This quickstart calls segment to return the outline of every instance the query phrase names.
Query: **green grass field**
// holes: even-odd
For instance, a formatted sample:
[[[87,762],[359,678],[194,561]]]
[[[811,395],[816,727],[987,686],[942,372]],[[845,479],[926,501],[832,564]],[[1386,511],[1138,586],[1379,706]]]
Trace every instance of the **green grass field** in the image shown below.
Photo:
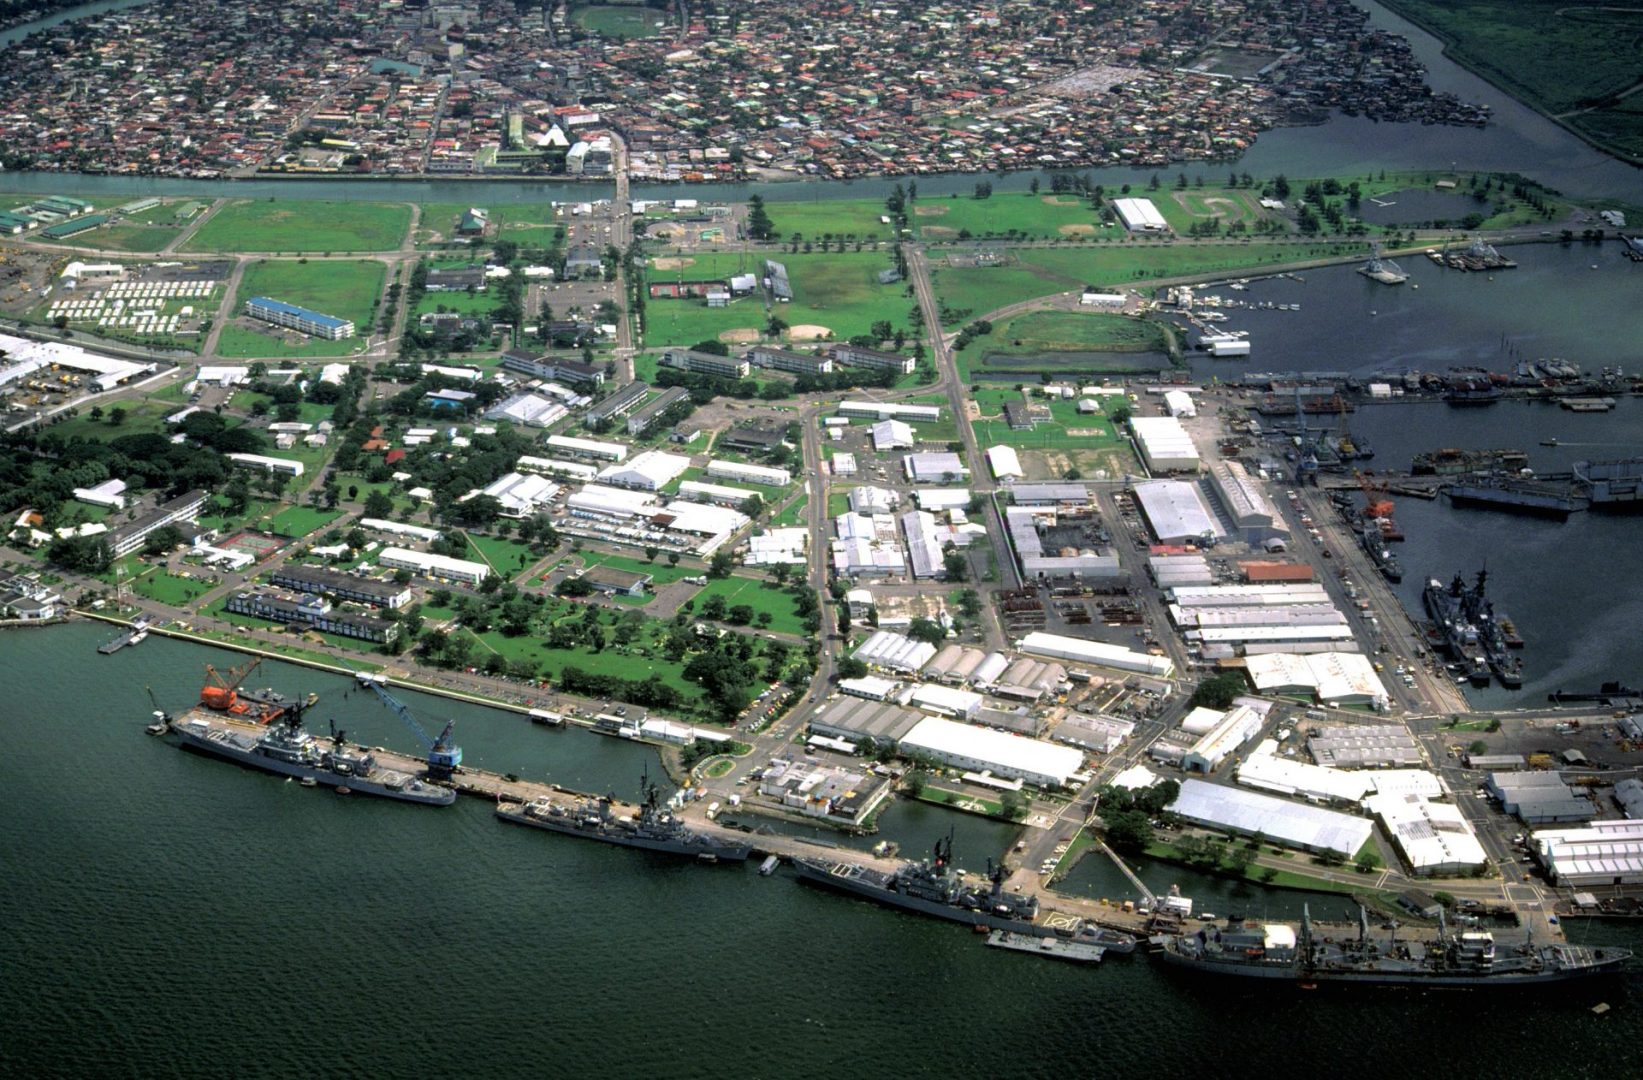
[[[694,595],[695,611],[700,612],[705,601],[714,596],[722,596],[728,607],[746,605],[752,608],[755,616],[768,612],[772,617],[767,629],[779,633],[802,635],[808,632],[795,612],[793,598],[768,581],[734,576],[712,580]]]
[[[573,557],[580,558],[585,569],[601,565],[614,569],[651,575],[655,586],[671,584],[687,576],[697,576],[703,572],[698,560],[683,561],[677,566],[670,565],[664,555],[653,562],[621,555],[586,550]]]
[[[496,228],[493,236],[479,242],[482,246],[498,239],[510,240],[524,247],[551,247],[562,232],[562,227],[557,221],[551,203],[485,205]],[[455,229],[461,217],[474,203],[423,203],[415,238],[417,246],[425,249],[456,239]]]
[[[653,8],[637,6],[595,5],[573,7],[570,17],[575,24],[586,30],[599,33],[607,37],[626,39],[655,36],[667,21],[663,13]]]
[[[122,224],[95,229],[57,242],[72,246],[93,249],[148,253],[159,252],[180,234],[179,228],[154,225]]]
[[[835,341],[867,333],[874,322],[887,320],[894,327],[908,328],[912,300],[904,295],[904,285],[879,285],[876,274],[892,265],[883,253],[826,253],[773,255],[787,266],[795,297],[792,303],[777,304],[768,313],[758,293],[735,300],[726,308],[708,308],[704,302],[686,299],[649,300],[646,306],[645,345],[689,345],[708,340],[739,340],[750,344],[749,332],[763,335],[770,313],[778,316],[803,339],[827,331]],[[648,282],[719,279],[743,272],[762,273],[763,260],[725,253],[689,256],[689,265],[647,269]]]
[[[967,380],[985,372],[1029,376],[1045,371],[1091,375],[1108,373],[1107,358],[1120,373],[1131,369],[1126,359],[1143,353],[1148,370],[1157,367],[1157,355],[1167,349],[1167,336],[1160,324],[1144,319],[1108,313],[1088,313],[1058,310],[1029,312],[996,325],[991,334],[974,339],[957,357],[961,377]]]
[[[184,607],[215,586],[193,578],[184,579],[158,570],[147,574],[131,583],[134,591],[143,596],[171,606]]]
[[[818,200],[809,201],[766,201],[766,211],[771,219],[777,239],[787,240],[797,232],[806,240],[818,241],[828,236],[850,240],[887,241],[895,239],[893,227],[879,220],[887,214],[882,200],[863,199],[845,200]]]
[[[808,500],[807,496],[801,494],[784,509],[770,520],[770,526],[774,528],[791,527],[799,527],[805,524],[804,516],[806,512]]]
[[[384,203],[241,200],[222,207],[183,247],[191,252],[280,252],[284,253],[371,252],[397,250],[405,240],[412,215],[409,205]]]
[[[280,536],[295,538],[303,537],[316,530],[329,525],[343,515],[340,511],[326,510],[303,506],[289,506],[277,513],[268,523],[268,530]]]
[[[1048,405],[1052,420],[1037,425],[1030,430],[1012,431],[1003,417],[1003,403],[1022,400],[1021,393],[1011,389],[985,387],[972,394],[983,417],[972,423],[981,446],[1008,445],[1019,449],[1099,451],[1117,448],[1123,441],[1104,412],[1090,414],[1078,413],[1076,401],[1048,401],[1035,395],[1031,400],[1036,404]],[[1124,399],[1115,397],[1102,400],[1113,408]]]
[[[513,539],[472,534],[468,534],[467,539],[473,553],[470,558],[487,564],[506,579],[512,579],[527,567],[539,561],[540,557],[532,553],[528,545]]]
[[[383,263],[367,260],[325,260],[321,261],[263,260],[248,267],[229,309],[239,315],[234,325],[224,327],[218,342],[218,354],[228,357],[325,357],[346,355],[363,346],[359,336],[335,341],[316,339],[242,318],[246,299],[263,295],[354,322],[358,331],[369,332],[386,273]]]
[[[1367,253],[1367,242],[1344,241],[1290,242],[1143,243],[1130,242],[1069,247],[1017,249],[1011,252],[1012,263],[987,267],[942,267],[931,272],[938,296],[955,312],[965,312],[948,320],[954,326],[1010,304],[1090,286],[1104,289],[1124,285],[1146,286],[1159,279],[1253,269],[1269,265]]]
[[[1086,200],[1071,194],[1032,194],[1028,192],[997,192],[988,199],[919,197],[914,203],[910,223],[923,241],[952,241],[972,238],[1001,237],[1037,239],[1064,239],[1093,236],[1103,232],[1098,214]]]

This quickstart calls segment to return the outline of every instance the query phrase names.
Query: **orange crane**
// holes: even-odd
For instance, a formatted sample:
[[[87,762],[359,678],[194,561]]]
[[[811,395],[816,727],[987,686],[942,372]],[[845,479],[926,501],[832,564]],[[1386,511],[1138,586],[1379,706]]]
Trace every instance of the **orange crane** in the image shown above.
[[[1388,518],[1392,516],[1395,504],[1388,496],[1388,482],[1359,473],[1358,480],[1367,502],[1361,512],[1365,518],[1373,519]]]
[[[247,711],[245,704],[238,697],[237,690],[262,661],[262,657],[254,657],[245,664],[229,669],[226,675],[221,674],[210,664],[206,664],[207,684],[201,690],[201,705],[217,711],[238,713]]]

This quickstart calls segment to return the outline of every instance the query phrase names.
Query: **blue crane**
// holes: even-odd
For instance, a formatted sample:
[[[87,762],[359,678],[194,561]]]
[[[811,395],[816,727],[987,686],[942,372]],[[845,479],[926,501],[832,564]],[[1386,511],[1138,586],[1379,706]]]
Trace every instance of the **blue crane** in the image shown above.
[[[431,738],[414,717],[408,707],[394,697],[378,682],[371,680],[368,684],[385,705],[401,719],[418,737],[427,749],[427,763],[430,777],[449,780],[462,762],[462,749],[451,742],[454,725],[454,720],[448,722],[437,739]]]

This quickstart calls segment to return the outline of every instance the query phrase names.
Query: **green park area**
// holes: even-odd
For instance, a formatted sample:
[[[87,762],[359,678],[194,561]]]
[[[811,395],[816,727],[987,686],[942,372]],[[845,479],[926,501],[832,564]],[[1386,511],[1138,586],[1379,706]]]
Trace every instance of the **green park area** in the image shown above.
[[[289,506],[275,514],[267,524],[268,531],[289,538],[300,538],[329,525],[343,515],[340,511],[326,510],[305,506]]]
[[[747,623],[779,633],[802,635],[808,632],[795,609],[793,596],[768,581],[738,576],[730,576],[711,580],[693,596],[695,614],[705,617],[716,617],[709,613],[717,609],[716,598],[723,601],[727,614],[744,605],[751,613]],[[720,616],[721,621],[736,621]],[[769,621],[762,621],[767,614]]]
[[[511,579],[536,562],[540,561],[541,557],[533,553],[529,545],[509,538],[469,533],[467,538],[471,552],[468,558],[486,564],[505,579]]]
[[[705,301],[690,299],[648,299],[645,311],[646,345],[691,345],[712,339],[732,344],[751,344],[765,337],[772,314],[788,326],[781,335],[784,342],[842,340],[869,333],[875,322],[888,322],[894,328],[910,329],[908,316],[913,304],[901,284],[880,285],[876,275],[892,266],[884,253],[826,253],[782,253],[770,256],[787,267],[795,299],[766,308],[760,292],[734,300],[725,308],[708,308]],[[763,277],[763,258],[726,253],[657,258],[647,269],[647,284],[726,279],[736,274],[751,273]]]
[[[193,577],[184,578],[156,569],[130,582],[131,586],[139,595],[173,607],[184,607],[214,587],[214,583]]]
[[[1643,36],[1643,8],[1623,5],[1572,5],[1560,0],[1389,0],[1387,6],[1425,27],[1445,42],[1445,55],[1497,85],[1542,113],[1553,116],[1602,148],[1643,161],[1643,98],[1629,92],[1639,85],[1637,43]]]
[[[361,202],[324,202],[268,199],[234,201],[219,209],[183,247],[190,252],[268,252],[303,253],[372,252],[398,250],[405,239],[411,218],[411,208],[405,204]]]
[[[109,225],[57,241],[62,244],[90,249],[142,253],[158,253],[180,234],[178,229],[152,225],[132,224]]]
[[[962,265],[947,265],[932,269],[933,284],[944,308],[944,325],[955,326],[1008,305],[1087,287],[1150,286],[1163,279],[1187,278],[1205,274],[1251,270],[1274,265],[1367,255],[1368,243],[1354,240],[1319,240],[1311,242],[1228,241],[1209,243],[1180,243],[1133,241],[1092,246],[1009,249],[995,265],[963,265],[969,258],[953,256]]]
[[[221,330],[217,352],[224,357],[330,357],[346,355],[363,346],[360,336],[335,341],[312,338],[294,331],[254,321],[244,315],[245,302],[252,297],[264,296],[354,322],[357,331],[369,332],[385,275],[384,264],[370,260],[261,260],[247,268],[230,309],[237,318]]]
[[[562,240],[562,227],[556,219],[552,203],[486,204],[479,208],[487,210],[494,230],[482,238],[473,238],[475,245],[488,245],[498,240],[512,241],[522,248],[553,248]],[[457,235],[457,225],[474,203],[422,203],[415,238],[417,247],[423,249],[435,248],[451,243],[466,242],[468,238]]]
[[[1143,318],[1107,313],[1053,310],[1028,312],[993,325],[992,333],[977,336],[956,355],[962,379],[1019,375],[1031,379],[1045,372],[1056,377],[1080,378],[1158,369],[1169,346],[1168,333],[1160,323]]]
[[[776,239],[786,241],[796,234],[811,242],[843,239],[847,241],[887,241],[895,239],[893,226],[881,220],[887,213],[883,200],[871,199],[816,200],[766,201],[766,211],[772,222]]]
[[[582,567],[590,569],[596,566],[604,566],[614,570],[651,575],[653,587],[659,587],[673,583],[685,577],[699,575],[704,571],[700,565],[689,563],[671,564],[664,555],[653,561],[605,552],[584,551],[572,557],[580,559]]]
[[[999,192],[986,199],[961,196],[941,198],[922,196],[912,203],[910,221],[920,239],[927,241],[948,241],[988,238],[1034,239],[1074,239],[1114,233],[1115,227],[1102,229],[1098,212],[1091,207],[1088,200],[1072,194],[1037,194],[1029,192]]]
[[[658,9],[644,6],[591,4],[575,6],[571,12],[570,19],[582,29],[614,38],[627,39],[655,36],[666,23],[666,15]]]

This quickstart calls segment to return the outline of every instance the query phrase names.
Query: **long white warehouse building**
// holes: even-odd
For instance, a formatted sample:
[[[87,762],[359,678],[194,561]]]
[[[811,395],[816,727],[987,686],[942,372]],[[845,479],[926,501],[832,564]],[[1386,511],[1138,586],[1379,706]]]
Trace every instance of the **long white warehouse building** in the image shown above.
[[[718,478],[737,480],[768,486],[785,486],[791,483],[791,474],[788,470],[719,459],[709,460],[705,475]]]
[[[916,724],[899,742],[901,752],[930,758],[951,766],[976,771],[985,770],[1000,778],[1017,779],[1042,787],[1064,787],[1083,767],[1083,753],[1078,749],[935,717],[927,717]]]
[[[1172,416],[1152,417],[1134,416],[1129,422],[1143,462],[1151,473],[1191,472],[1196,473],[1201,469],[1201,460],[1190,436],[1177,418]]]
[[[1138,652],[1119,646],[1083,639],[1036,631],[1026,635],[1017,646],[1021,652],[1164,677],[1170,676],[1174,670],[1172,661],[1167,657]]]

